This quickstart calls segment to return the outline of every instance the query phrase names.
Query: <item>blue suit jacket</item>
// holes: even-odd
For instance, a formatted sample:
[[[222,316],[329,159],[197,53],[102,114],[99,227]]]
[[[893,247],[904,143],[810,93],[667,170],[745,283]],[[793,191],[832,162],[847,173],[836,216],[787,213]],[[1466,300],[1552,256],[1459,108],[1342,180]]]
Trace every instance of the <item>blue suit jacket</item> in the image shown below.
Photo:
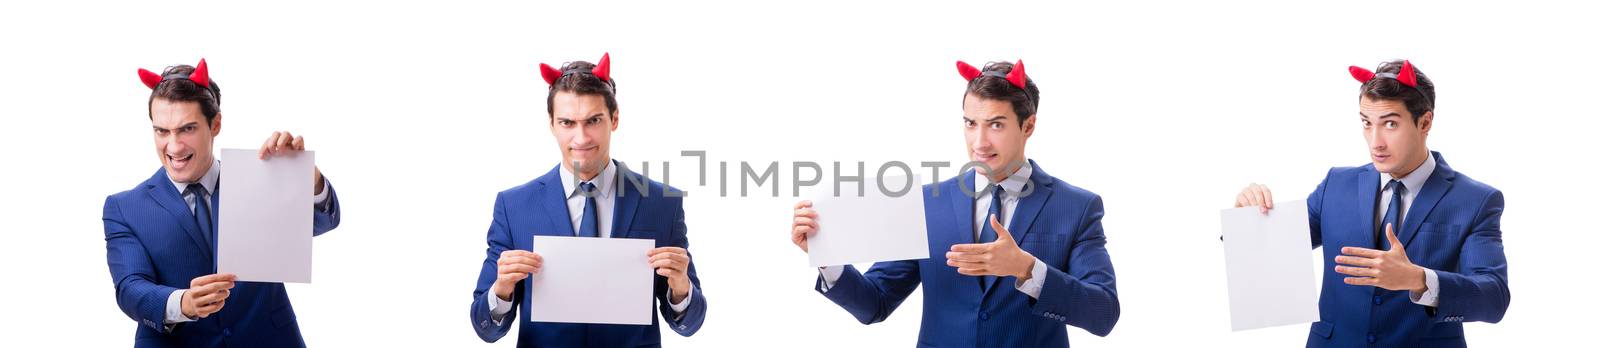
[[[1374,344],[1383,347],[1465,347],[1461,321],[1499,322],[1506,310],[1510,299],[1499,222],[1505,201],[1499,191],[1453,170],[1438,153],[1434,152],[1436,167],[1408,209],[1396,234],[1412,263],[1435,271],[1438,279],[1438,308],[1431,308],[1410,302],[1408,291],[1389,291],[1374,287],[1343,284],[1344,275],[1334,272],[1335,258],[1345,246],[1372,248],[1375,244],[1374,234],[1379,188],[1379,173],[1371,166],[1333,168],[1308,200],[1312,247],[1323,246],[1324,278],[1319,302],[1321,321],[1312,324],[1307,347],[1347,347]]]
[[[924,307],[918,346],[965,347],[1068,347],[1065,324],[1079,327],[1099,336],[1108,335],[1121,315],[1112,268],[1101,223],[1104,211],[1098,195],[1053,178],[1033,163],[1032,193],[1021,198],[1008,226],[1019,246],[1049,266],[1042,290],[1037,300],[1015,289],[1014,277],[1002,277],[981,289],[978,277],[960,275],[942,257],[954,244],[973,243],[974,199],[963,192],[962,186],[973,191],[974,175],[971,170],[956,178],[923,187],[930,259],[877,262],[863,275],[850,265],[829,291],[821,292],[822,278],[817,279],[817,290],[867,325],[885,320],[919,284],[924,285]]]
[[[221,346],[244,347],[281,347],[304,346],[285,287],[279,283],[237,282],[221,311],[196,321],[178,324],[168,333],[164,327],[167,299],[173,291],[189,288],[191,279],[216,272],[214,246],[211,237],[201,233],[191,211],[162,168],[135,188],[109,196],[105,201],[103,218],[108,264],[116,292],[117,303],[123,312],[139,324],[135,338],[135,347]],[[339,204],[330,184],[329,200],[321,209],[313,208],[313,235],[320,235],[339,225]],[[218,186],[211,202],[220,202],[219,196],[225,188]],[[223,208],[216,205],[212,218]]]
[[[511,302],[514,310],[497,325],[492,319],[485,296],[497,277],[497,260],[503,251],[512,249],[531,250],[534,235],[574,236],[558,164],[548,173],[530,182],[499,193],[494,206],[493,221],[489,229],[487,252],[473,296],[470,311],[471,324],[481,339],[493,343],[507,333],[520,314],[525,319],[531,310],[523,304],[528,278],[517,285]],[[659,320],[664,318],[671,329],[683,336],[690,336],[699,329],[704,320],[707,304],[692,260],[688,274],[694,287],[690,305],[681,316],[671,310],[666,278],[658,275],[654,278],[654,293],[662,318],[653,317],[651,325],[629,325],[522,322],[519,330],[518,347],[624,347],[660,346]],[[681,192],[619,166],[611,238],[655,239],[657,247],[674,246],[688,249],[688,242],[681,197],[668,197],[666,191]]]

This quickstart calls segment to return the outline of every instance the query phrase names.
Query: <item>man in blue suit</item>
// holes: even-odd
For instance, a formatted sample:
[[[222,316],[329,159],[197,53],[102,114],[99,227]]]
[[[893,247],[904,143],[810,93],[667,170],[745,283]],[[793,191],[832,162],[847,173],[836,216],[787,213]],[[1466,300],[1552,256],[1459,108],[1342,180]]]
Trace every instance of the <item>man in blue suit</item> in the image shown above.
[[[1307,347],[1466,347],[1461,323],[1471,321],[1498,322],[1505,314],[1510,298],[1499,220],[1505,203],[1501,192],[1452,169],[1438,152],[1430,152],[1425,144],[1434,118],[1434,86],[1426,76],[1407,61],[1390,61],[1379,65],[1376,73],[1352,65],[1351,74],[1360,82],[1359,113],[1372,163],[1360,167],[1333,167],[1308,199],[1312,248],[1323,246],[1325,274],[1319,303],[1321,320],[1311,325]],[[1259,206],[1264,214],[1274,207],[1270,190],[1263,185],[1251,184],[1236,197],[1235,207]]]
[[[1024,155],[1026,140],[1033,134],[1039,90],[1018,63],[992,62],[982,70],[958,61],[958,70],[968,82],[963,103],[966,143],[975,167],[950,180],[924,186],[924,205],[930,255],[942,255],[930,259],[878,262],[863,274],[851,265],[822,267],[815,289],[866,325],[884,320],[921,284],[925,298],[918,346],[965,347],[1068,347],[1066,325],[1076,326],[1100,337],[1110,333],[1121,313],[1101,222],[1104,212],[1100,196],[1050,176]],[[790,239],[805,251],[808,238],[819,231],[810,201],[796,204]]]
[[[160,74],[140,69],[141,80],[152,89],[148,104],[155,144],[163,168],[135,188],[106,197],[103,214],[108,263],[119,307],[138,324],[135,347],[182,347],[187,346],[278,347],[304,346],[286,290],[281,283],[234,282],[233,274],[216,274],[216,224],[222,187],[218,187],[222,164],[214,159],[211,146],[221,130],[220,89],[209,77],[204,59],[196,66],[181,65],[170,67]],[[332,187],[317,169],[314,180],[313,233],[318,236],[339,225],[339,203]],[[275,132],[260,148],[262,158],[305,150],[304,138],[285,132]]]
[[[509,331],[518,313],[527,318],[533,310],[525,304],[531,273],[539,273],[543,262],[540,255],[531,251],[534,235],[653,239],[657,247],[649,251],[649,262],[656,271],[654,293],[661,316],[649,325],[628,325],[526,322],[519,325],[518,347],[660,347],[659,321],[664,320],[671,329],[684,337],[694,334],[705,320],[706,300],[689,253],[681,192],[625,168],[609,156],[610,135],[618,128],[619,115],[607,55],[597,65],[581,61],[569,63],[558,69],[541,64],[542,74],[550,87],[547,99],[550,127],[563,156],[563,162],[544,175],[498,194],[487,238],[488,249],[472,299],[469,316],[475,332],[486,342],[496,342]]]

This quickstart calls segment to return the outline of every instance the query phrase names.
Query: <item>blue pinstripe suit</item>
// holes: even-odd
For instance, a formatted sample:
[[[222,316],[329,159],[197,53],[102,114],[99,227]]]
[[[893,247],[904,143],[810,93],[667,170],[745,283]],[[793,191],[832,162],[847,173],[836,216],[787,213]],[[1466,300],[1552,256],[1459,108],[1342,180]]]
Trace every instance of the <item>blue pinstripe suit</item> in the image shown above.
[[[942,257],[955,244],[973,243],[974,199],[963,193],[962,184],[970,190],[975,183],[972,170],[956,178],[923,187],[930,259],[876,262],[864,275],[849,265],[836,283],[824,293],[821,276],[817,281],[817,290],[867,325],[885,320],[920,283],[924,290],[924,305],[918,345],[924,347],[1068,347],[1065,325],[1077,326],[1101,337],[1110,333],[1120,315],[1113,270],[1100,221],[1104,214],[1102,203],[1097,195],[1050,176],[1030,161],[1035,169],[1030,179],[1035,191],[1019,200],[1009,227],[1018,245],[1050,267],[1038,300],[1016,290],[1014,277],[1002,277],[980,289],[978,277],[960,275]],[[932,194],[936,184],[940,195]]]
[[[1432,152],[1437,166],[1406,213],[1396,234],[1412,263],[1435,271],[1438,277],[1438,308],[1433,308],[1411,303],[1408,291],[1388,291],[1369,286],[1343,284],[1344,275],[1332,271],[1343,246],[1370,247],[1375,245],[1373,230],[1378,199],[1379,174],[1371,164],[1359,167],[1333,168],[1307,201],[1313,247],[1323,246],[1324,276],[1319,303],[1321,320],[1311,324],[1307,347],[1347,347],[1375,345],[1381,347],[1466,347],[1461,321],[1499,322],[1509,305],[1510,295],[1499,221],[1505,201],[1500,191],[1453,170],[1437,152]]]
[[[167,299],[172,292],[189,287],[192,278],[215,273],[215,254],[209,237],[202,234],[188,205],[169,179],[163,167],[147,180],[130,190],[111,195],[105,201],[103,218],[108,264],[115,287],[117,303],[125,314],[139,323],[135,338],[135,347],[225,346],[240,347],[287,347],[304,346],[284,285],[278,283],[237,282],[221,311],[196,321],[178,324],[168,333],[164,327]],[[314,208],[313,235],[320,235],[339,225],[339,206],[330,184],[328,202],[320,209]],[[222,190],[219,186],[211,202],[217,202]],[[213,222],[222,207],[216,206],[213,210]]]
[[[505,336],[519,316],[526,318],[532,313],[524,298],[529,278],[519,282],[512,297],[513,311],[498,323],[493,322],[485,295],[497,277],[497,260],[506,249],[531,250],[534,235],[572,236],[574,229],[568,214],[559,165],[545,175],[526,183],[499,193],[494,206],[493,220],[487,238],[489,247],[474,291],[469,316],[475,331],[485,342],[494,342]],[[657,247],[674,246],[688,249],[688,242],[681,197],[666,196],[668,190],[676,190],[619,166],[616,202],[611,237],[654,239]],[[518,347],[660,347],[659,318],[653,317],[650,325],[579,324],[575,323],[521,322],[517,338]],[[688,275],[694,288],[688,309],[676,315],[670,307],[666,277],[654,276],[654,295],[663,318],[667,318],[667,326],[682,336],[689,336],[698,331],[705,318],[707,305],[693,261],[690,261]]]

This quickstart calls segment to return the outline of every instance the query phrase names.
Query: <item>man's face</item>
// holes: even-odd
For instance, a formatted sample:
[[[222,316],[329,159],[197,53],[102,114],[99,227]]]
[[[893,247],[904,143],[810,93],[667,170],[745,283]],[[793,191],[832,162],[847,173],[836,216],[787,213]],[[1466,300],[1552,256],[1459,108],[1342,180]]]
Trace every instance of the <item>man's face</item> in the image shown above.
[[[1030,117],[1026,122],[1020,123],[1009,101],[982,98],[969,93],[965,97],[963,112],[965,137],[970,160],[984,163],[987,167],[996,171],[999,175],[990,174],[980,167],[980,172],[995,180],[1002,180],[1025,161],[1024,152],[1026,141],[1033,133],[1036,117]]]
[[[551,101],[552,109],[551,131],[562,151],[563,159],[562,165],[583,179],[587,180],[600,172],[604,164],[610,160],[609,151],[609,142],[612,134],[618,127],[617,114],[606,107],[604,96],[572,93],[573,92],[557,92]],[[578,162],[579,168],[572,168],[573,162]]]
[[[1433,116],[1431,111],[1414,121],[1410,113],[1403,102],[1398,100],[1378,100],[1363,96],[1360,100],[1360,114],[1364,134],[1374,166],[1381,172],[1390,174],[1396,177],[1403,177],[1422,164],[1429,155],[1425,142],[1431,126]]]
[[[214,139],[220,132],[221,114],[208,123],[202,113],[198,102],[177,102],[162,98],[155,98],[150,105],[150,115],[153,131],[155,147],[160,161],[173,181],[184,183],[197,182],[210,168],[213,162],[212,147]]]

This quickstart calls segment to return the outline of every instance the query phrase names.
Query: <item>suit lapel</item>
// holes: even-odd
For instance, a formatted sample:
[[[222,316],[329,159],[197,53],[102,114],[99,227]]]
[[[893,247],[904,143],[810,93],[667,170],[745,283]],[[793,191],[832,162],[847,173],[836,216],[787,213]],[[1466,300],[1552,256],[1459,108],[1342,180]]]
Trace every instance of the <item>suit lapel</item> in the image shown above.
[[[566,202],[567,194],[564,188],[559,171],[562,167],[558,166],[539,181],[541,187],[534,198],[538,201],[545,218],[555,230],[544,233],[542,235],[563,236],[575,236],[575,230],[572,225]],[[539,234],[536,230],[534,234]]]
[[[1397,236],[1404,244],[1409,245],[1419,229],[1421,224],[1432,210],[1453,185],[1454,172],[1446,165],[1441,157],[1436,157],[1436,166],[1434,171],[1427,180],[1419,194],[1403,216],[1402,224],[1403,228],[1399,231]],[[1432,155],[1438,156],[1436,152]]]
[[[180,226],[200,250],[202,250],[208,260],[215,260],[209,239],[200,232],[193,213],[167,177],[164,168],[159,170],[156,174],[145,183],[148,196],[162,207],[176,220],[176,224]]]
[[[636,178],[634,173],[621,166],[619,161],[612,164],[617,166],[617,177],[613,179],[614,191],[616,193],[613,197],[615,205],[614,206],[612,230],[610,236],[614,238],[630,238],[631,224],[635,215],[636,209],[644,193],[637,190],[636,185],[630,185],[626,184],[630,178],[647,183],[648,178]]]
[[[1363,223],[1357,226],[1368,226],[1361,232],[1358,240],[1366,241],[1358,247],[1369,248],[1378,244],[1373,238],[1372,231],[1378,227],[1375,216],[1377,209],[1377,195],[1381,189],[1378,185],[1379,174],[1372,166],[1368,165],[1358,178],[1357,188],[1360,217]]]

